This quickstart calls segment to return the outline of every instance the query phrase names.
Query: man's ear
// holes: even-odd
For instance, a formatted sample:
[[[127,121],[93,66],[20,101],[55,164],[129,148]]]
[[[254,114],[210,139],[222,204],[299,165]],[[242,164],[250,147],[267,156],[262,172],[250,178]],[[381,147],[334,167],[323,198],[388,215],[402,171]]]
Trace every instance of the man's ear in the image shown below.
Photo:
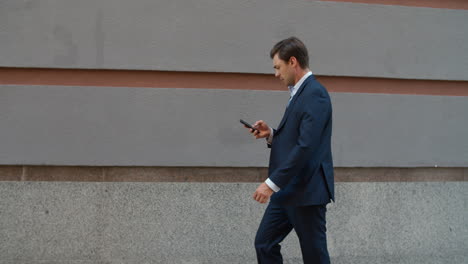
[[[291,56],[289,60],[289,64],[294,67],[296,64],[297,66],[297,59],[293,56]]]

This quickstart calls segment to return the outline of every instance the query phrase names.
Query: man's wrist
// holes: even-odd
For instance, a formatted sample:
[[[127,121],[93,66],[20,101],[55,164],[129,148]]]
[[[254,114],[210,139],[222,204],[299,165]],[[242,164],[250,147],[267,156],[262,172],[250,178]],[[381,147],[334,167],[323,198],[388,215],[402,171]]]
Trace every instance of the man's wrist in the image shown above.
[[[266,139],[267,143],[270,144],[272,143],[273,135],[274,133],[272,128],[270,126],[269,130],[270,128],[270,133],[268,137]]]
[[[268,178],[265,182],[266,185],[275,192],[278,192],[280,189],[275,183]]]

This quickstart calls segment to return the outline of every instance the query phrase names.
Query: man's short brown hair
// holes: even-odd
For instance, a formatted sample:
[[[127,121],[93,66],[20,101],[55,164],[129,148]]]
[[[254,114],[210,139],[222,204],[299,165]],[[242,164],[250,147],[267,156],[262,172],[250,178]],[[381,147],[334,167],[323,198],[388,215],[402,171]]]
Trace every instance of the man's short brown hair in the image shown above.
[[[279,42],[272,48],[270,52],[270,57],[273,58],[277,54],[280,59],[286,62],[288,62],[291,57],[295,57],[299,64],[302,69],[305,69],[309,67],[309,58],[307,49],[302,41],[295,37],[290,37]]]

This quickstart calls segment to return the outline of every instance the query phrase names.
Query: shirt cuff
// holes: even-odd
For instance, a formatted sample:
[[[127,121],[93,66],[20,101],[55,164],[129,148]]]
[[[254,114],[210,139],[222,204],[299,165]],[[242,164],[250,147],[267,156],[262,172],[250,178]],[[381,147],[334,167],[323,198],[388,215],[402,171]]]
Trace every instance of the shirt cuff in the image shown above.
[[[265,182],[274,192],[278,192],[280,189],[279,187],[268,178]]]
[[[273,135],[274,133],[272,128],[270,126],[270,136],[266,139],[268,144],[271,144],[273,139]]]

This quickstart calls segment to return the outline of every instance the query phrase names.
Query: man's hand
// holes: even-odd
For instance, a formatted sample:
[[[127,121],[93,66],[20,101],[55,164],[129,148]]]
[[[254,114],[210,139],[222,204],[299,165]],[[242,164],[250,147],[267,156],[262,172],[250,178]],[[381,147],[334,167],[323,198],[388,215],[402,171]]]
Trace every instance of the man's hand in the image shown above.
[[[255,200],[260,203],[266,203],[269,199],[273,193],[273,191],[264,181],[256,190],[253,195],[254,200]]]
[[[269,137],[271,132],[270,127],[262,120],[260,120],[256,122],[255,123],[253,126],[254,129],[250,129],[250,133],[257,139],[261,138],[265,138]]]

